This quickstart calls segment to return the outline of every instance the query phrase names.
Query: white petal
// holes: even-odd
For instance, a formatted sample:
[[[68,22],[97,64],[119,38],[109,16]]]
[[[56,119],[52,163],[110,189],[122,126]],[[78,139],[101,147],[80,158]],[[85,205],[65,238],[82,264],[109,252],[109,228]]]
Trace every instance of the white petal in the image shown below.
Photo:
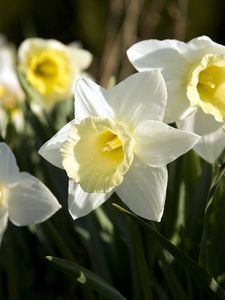
[[[135,129],[134,133],[136,144],[136,154],[142,161],[148,165],[155,167],[159,167],[164,166],[177,158],[188,151],[199,141],[200,137],[197,135],[177,129],[158,121],[145,120]]]
[[[16,160],[12,152],[8,146],[5,143],[1,142],[0,145],[0,162],[1,160],[0,167],[0,184],[11,184],[17,182],[19,179],[19,169],[17,165]]]
[[[23,41],[19,47],[18,51],[18,55],[19,59],[22,63],[27,61],[29,58],[29,53],[40,50],[48,48],[51,48],[59,50],[64,52],[69,50],[68,49],[67,46],[56,40],[52,39],[32,38],[27,38],[27,39]]]
[[[8,82],[8,79],[13,79],[13,81],[14,81],[16,77],[15,70],[15,57],[16,57],[15,53],[15,49],[10,45],[4,44],[6,45],[2,45],[0,49],[0,80],[6,83],[12,83]],[[6,77],[6,81],[5,79]]]
[[[78,72],[80,72],[85,69],[88,68],[92,60],[92,55],[89,51],[72,46],[69,46],[69,47],[71,54],[71,60],[73,61],[75,70]]]
[[[18,226],[22,226],[27,225],[34,223],[39,223],[44,221],[52,216],[55,212],[61,208],[61,206],[55,197],[45,185],[41,181],[27,173],[23,172],[20,175],[20,179],[19,184],[9,190],[8,201],[8,206],[9,218],[11,222]]]
[[[166,195],[167,181],[168,177],[166,167],[157,168],[153,168],[145,165],[137,160],[135,160],[132,165],[130,169],[127,173],[122,184],[116,192],[124,203],[135,213],[140,216],[147,219],[156,221],[160,221],[163,213]]]
[[[216,121],[214,117],[210,115],[203,112],[202,109],[197,109],[195,113],[192,114],[183,120],[177,122],[177,126],[182,129],[185,130],[196,133],[197,134],[202,136],[207,135],[216,131],[220,128],[221,128],[223,124],[219,122]]]
[[[218,45],[216,46],[222,46],[218,44],[211,40],[209,37],[205,36],[200,36],[196,38],[194,38],[187,43],[187,45],[192,47],[193,49],[194,47],[199,49],[202,48],[209,47],[214,45],[214,46]]]
[[[165,111],[164,119],[163,119],[165,123],[172,123],[184,118],[195,110],[195,108],[190,106],[190,103],[187,98],[185,89],[181,80],[174,80],[170,81],[167,81],[166,84],[168,95],[168,99]]]
[[[215,42],[208,37],[206,36],[201,36],[190,40],[187,44],[188,50],[186,53],[186,58],[190,60],[190,58],[191,58],[193,62],[193,58],[196,56],[200,57],[204,55],[209,53],[218,54],[225,54],[225,47],[222,45]]]
[[[14,48],[10,45],[4,45],[6,46],[0,48],[0,77],[1,85],[3,85],[10,92],[14,93],[17,98],[17,100],[20,100],[25,97],[25,95],[20,85],[16,72],[16,52]]]
[[[73,124],[75,124],[75,120],[72,120],[72,121],[68,123],[62,128],[49,140],[39,149],[38,153],[44,158],[52,164],[59,168],[63,169],[62,160],[60,152],[60,148],[62,144],[66,139],[69,132]]]
[[[6,113],[3,109],[0,108],[0,133],[4,139],[6,135],[6,131],[8,123],[8,117]]]
[[[7,227],[8,219],[8,213],[7,208],[3,207],[5,206],[0,206],[0,246],[1,244],[2,238]]]
[[[126,124],[130,124],[133,128],[142,121],[148,119],[157,120],[161,120],[163,119],[165,107],[167,99],[165,83],[161,74],[159,70],[152,70],[144,72],[137,73],[129,77],[110,90],[108,96],[108,100],[113,109],[115,113],[115,117],[120,121]]]
[[[72,180],[69,181],[68,197],[68,201],[69,211],[73,219],[84,216],[88,214],[92,211],[94,210],[102,204],[111,196],[113,192],[107,193],[87,193],[82,190],[81,187]]]
[[[210,163],[214,163],[215,161],[225,149],[225,133],[222,127],[215,131],[215,132],[205,136],[203,136],[199,143],[194,147],[194,150],[204,159]]]
[[[182,42],[174,40],[166,40],[162,41],[154,40],[146,40],[133,45],[128,51],[128,56],[133,65],[134,65],[139,72],[153,68],[160,68],[163,76],[166,82],[168,96],[168,100],[165,112],[164,122],[171,123],[183,118],[195,109],[191,108],[186,95],[186,91],[183,80],[185,80],[190,66],[184,55],[188,52],[188,48],[186,44]]]
[[[171,80],[179,78],[184,74],[187,67],[187,63],[183,55],[186,51],[187,48],[185,43],[175,40],[166,40],[162,41],[151,39],[153,40],[147,40],[136,43],[132,47],[128,49],[127,54],[129,59],[134,66],[138,71],[144,71],[148,70],[152,68],[160,68],[165,79],[166,80]]]
[[[92,116],[98,116],[108,118],[113,118],[114,114],[111,108],[106,101],[106,97],[107,91],[89,79],[85,78],[80,78],[77,82],[75,89],[75,118],[81,120],[87,117]]]
[[[202,137],[198,144],[193,149],[204,159],[210,163],[213,163],[220,155],[224,151],[225,147],[225,133],[223,129],[223,123],[217,122],[211,115],[205,114],[200,108],[197,112],[191,115],[187,118],[177,123],[178,127],[189,131],[194,132],[202,136]]]
[[[18,132],[22,132],[24,129],[24,115],[22,110],[16,109],[18,110],[13,111],[11,114],[12,121],[17,131]]]

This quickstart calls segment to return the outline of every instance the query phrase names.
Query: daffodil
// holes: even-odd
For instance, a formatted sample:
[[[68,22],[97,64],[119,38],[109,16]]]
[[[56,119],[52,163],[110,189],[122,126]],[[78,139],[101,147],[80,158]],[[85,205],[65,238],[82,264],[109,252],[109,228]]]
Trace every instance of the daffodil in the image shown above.
[[[8,219],[15,225],[20,226],[29,225],[33,223],[39,223],[44,221],[53,215],[61,206],[53,195],[43,183],[36,178],[25,172],[19,172],[19,170],[14,155],[5,143],[0,143],[0,243],[7,227]]]
[[[19,68],[26,81],[39,96],[39,100],[43,108],[48,109],[52,107],[57,101],[64,100],[71,96],[74,83],[78,75],[90,65],[93,56],[87,51],[74,46],[75,45],[67,46],[56,40],[47,40],[39,38],[28,38],[20,46],[18,51],[19,63]]]
[[[167,98],[165,85],[160,71],[154,71],[138,73],[129,77],[108,91],[102,88],[90,80],[81,78],[76,85],[75,94],[75,119],[66,125],[38,151],[47,160],[56,166],[65,169],[69,178],[69,211],[74,219],[87,214],[108,199],[115,191],[128,207],[137,214],[148,219],[160,221],[163,213],[167,184],[167,171],[166,164],[172,161],[190,149],[200,139],[197,135],[173,128],[162,122]]]
[[[177,127],[199,134],[202,138],[194,148],[198,154],[208,162],[213,163],[223,151],[225,147],[225,134],[224,130],[225,114],[225,46],[216,43],[206,36],[202,36],[194,39],[187,43],[175,40],[150,40],[142,41],[132,46],[127,52],[129,59],[138,71],[145,71],[154,68],[160,68],[165,79],[168,92],[168,101],[165,113],[164,121],[168,123],[177,121]]]
[[[20,85],[16,74],[15,67],[15,52],[12,46],[10,45],[0,36],[0,132],[3,137],[6,137],[7,126],[10,121],[17,131],[21,132],[24,128],[23,103],[25,95]]]

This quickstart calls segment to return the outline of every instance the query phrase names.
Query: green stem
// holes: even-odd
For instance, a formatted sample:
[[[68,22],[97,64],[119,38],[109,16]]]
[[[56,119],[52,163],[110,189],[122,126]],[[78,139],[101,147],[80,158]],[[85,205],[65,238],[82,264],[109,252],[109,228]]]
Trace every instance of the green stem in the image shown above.
[[[47,220],[43,225],[46,231],[51,238],[54,242],[58,249],[60,251],[64,258],[74,262],[76,262],[76,260],[73,254],[60,235],[51,222],[51,221]]]
[[[201,266],[207,270],[210,275],[210,268],[208,264],[208,227],[209,223],[210,209],[213,203],[214,197],[216,193],[218,187],[222,178],[225,174],[225,163],[219,167],[219,168],[215,175],[213,180],[208,194],[206,206],[205,211],[203,227],[201,242],[200,248],[199,261],[200,266]]]
[[[5,252],[6,254],[6,265],[7,277],[8,295],[8,299],[11,300],[19,300],[20,298],[20,292],[18,279],[17,264],[15,254],[15,247],[13,234],[11,226],[8,226],[7,233],[7,248]]]
[[[141,287],[143,300],[148,300],[153,299],[152,291],[153,289],[152,285],[152,281],[149,270],[148,265],[145,254],[142,236],[138,226],[135,223],[131,224],[132,228],[132,238],[133,242],[134,254],[136,261],[138,271],[139,283]]]

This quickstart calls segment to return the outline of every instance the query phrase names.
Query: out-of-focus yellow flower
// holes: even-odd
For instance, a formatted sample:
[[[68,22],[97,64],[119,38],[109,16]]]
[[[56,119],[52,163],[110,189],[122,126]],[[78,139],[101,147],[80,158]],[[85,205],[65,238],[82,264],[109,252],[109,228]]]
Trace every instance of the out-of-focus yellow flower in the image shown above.
[[[74,84],[74,82],[79,74],[90,65],[93,56],[87,51],[74,46],[67,46],[55,40],[48,40],[37,38],[31,38],[24,41],[19,48],[18,54],[19,58],[19,68],[28,84],[38,93],[42,107],[45,109],[49,109],[57,102],[66,99],[72,95],[72,91]]]
[[[24,120],[22,107],[25,95],[19,83],[15,69],[15,52],[12,46],[7,44],[0,35],[0,132],[3,137],[5,137],[8,123],[11,121],[18,132],[22,131],[24,127]]]

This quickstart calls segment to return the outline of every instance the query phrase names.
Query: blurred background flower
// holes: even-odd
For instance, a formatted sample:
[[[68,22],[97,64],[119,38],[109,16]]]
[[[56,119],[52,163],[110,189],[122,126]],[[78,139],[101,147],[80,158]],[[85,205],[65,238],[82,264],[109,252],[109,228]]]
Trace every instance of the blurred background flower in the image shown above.
[[[67,46],[53,39],[47,40],[39,38],[31,38],[25,40],[20,46],[18,52],[18,68],[24,78],[38,96],[39,103],[44,110],[48,110],[54,106],[56,102],[72,98],[72,95],[76,80],[83,70],[84,70],[90,65],[92,58],[91,53],[85,50],[79,48],[74,45]]]
[[[7,227],[8,219],[14,224],[18,226],[23,226],[43,222],[49,218],[57,211],[61,208],[61,206],[55,197],[41,181],[25,172],[19,172],[15,157],[8,146],[4,143],[0,143],[0,156],[1,158],[0,175],[0,245],[4,233]]]
[[[7,127],[8,123],[12,123],[15,128],[17,132],[21,132],[24,128],[23,103],[25,96],[16,74],[16,51],[15,47],[11,44],[9,44],[5,37],[2,34],[0,37],[0,132],[3,137],[7,136],[6,135]]]

